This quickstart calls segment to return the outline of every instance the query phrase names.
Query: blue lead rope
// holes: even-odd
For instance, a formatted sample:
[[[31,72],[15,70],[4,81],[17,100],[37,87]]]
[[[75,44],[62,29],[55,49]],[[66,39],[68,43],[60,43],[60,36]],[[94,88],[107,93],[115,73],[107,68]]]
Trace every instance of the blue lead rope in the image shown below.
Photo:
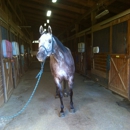
[[[36,78],[38,78],[38,79],[35,86],[33,91],[30,97],[24,106],[20,111],[15,114],[11,116],[6,116],[0,117],[1,120],[6,120],[4,121],[12,119],[16,117],[22,113],[26,108],[32,99],[32,97],[33,97],[36,90],[38,86],[40,80],[43,72],[44,64],[46,62],[42,62],[44,63],[41,63],[41,69],[39,73],[37,74]]]

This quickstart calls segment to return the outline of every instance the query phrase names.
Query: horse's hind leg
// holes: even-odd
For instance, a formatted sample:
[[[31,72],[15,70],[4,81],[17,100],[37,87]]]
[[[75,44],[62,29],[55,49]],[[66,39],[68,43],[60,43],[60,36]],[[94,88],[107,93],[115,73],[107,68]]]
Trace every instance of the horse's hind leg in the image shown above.
[[[61,104],[61,106],[60,117],[64,117],[65,116],[64,111],[63,98],[62,89],[59,79],[55,78],[55,82],[57,87],[57,92],[58,92]]]
[[[72,80],[68,82],[70,94],[70,112],[72,113],[76,112],[75,111],[73,104],[73,88],[72,90],[73,86],[73,80]]]

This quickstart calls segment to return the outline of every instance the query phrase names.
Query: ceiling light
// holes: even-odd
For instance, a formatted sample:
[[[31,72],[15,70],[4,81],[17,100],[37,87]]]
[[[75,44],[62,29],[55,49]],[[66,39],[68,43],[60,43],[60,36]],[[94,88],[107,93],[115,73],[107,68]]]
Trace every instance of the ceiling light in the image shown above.
[[[51,10],[48,10],[47,12],[47,16],[51,16]]]
[[[31,43],[39,43],[39,41],[37,40],[35,40]]]
[[[109,13],[109,10],[105,9],[107,10],[105,10],[96,16],[95,19],[98,19]]]
[[[56,0],[52,0],[53,3],[56,3],[58,1]]]
[[[46,29],[43,30],[46,31]]]
[[[46,26],[46,23],[44,23],[44,26]]]
[[[47,19],[47,23],[49,23],[49,19]]]

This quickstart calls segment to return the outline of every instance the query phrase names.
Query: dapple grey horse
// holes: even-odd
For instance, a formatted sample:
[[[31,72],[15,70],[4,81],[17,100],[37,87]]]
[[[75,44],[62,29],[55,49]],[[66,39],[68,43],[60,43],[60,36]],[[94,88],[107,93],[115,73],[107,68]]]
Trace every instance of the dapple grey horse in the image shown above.
[[[70,50],[61,43],[59,39],[52,34],[52,30],[50,26],[48,26],[48,32],[44,31],[42,26],[40,26],[39,31],[41,35],[41,36],[39,39],[39,50],[37,53],[37,59],[41,62],[45,62],[46,58],[49,57],[50,57],[50,66],[52,75],[53,75],[56,86],[56,94],[58,94],[60,99],[61,105],[60,117],[61,117],[65,116],[64,112],[63,97],[62,87],[61,83],[62,83],[64,79],[68,84],[70,97],[70,112],[74,113],[75,111],[73,104],[73,87],[75,68],[74,61]]]

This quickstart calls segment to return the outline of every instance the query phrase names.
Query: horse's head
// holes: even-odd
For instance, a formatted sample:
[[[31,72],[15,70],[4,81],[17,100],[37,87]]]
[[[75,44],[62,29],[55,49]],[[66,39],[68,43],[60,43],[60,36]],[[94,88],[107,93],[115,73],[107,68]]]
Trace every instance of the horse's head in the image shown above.
[[[41,37],[39,39],[39,51],[37,53],[37,58],[40,62],[44,62],[46,58],[52,54],[53,50],[53,43],[52,30],[50,26],[48,26],[48,33],[45,31],[44,31],[42,26],[40,26],[39,31],[41,35]]]

